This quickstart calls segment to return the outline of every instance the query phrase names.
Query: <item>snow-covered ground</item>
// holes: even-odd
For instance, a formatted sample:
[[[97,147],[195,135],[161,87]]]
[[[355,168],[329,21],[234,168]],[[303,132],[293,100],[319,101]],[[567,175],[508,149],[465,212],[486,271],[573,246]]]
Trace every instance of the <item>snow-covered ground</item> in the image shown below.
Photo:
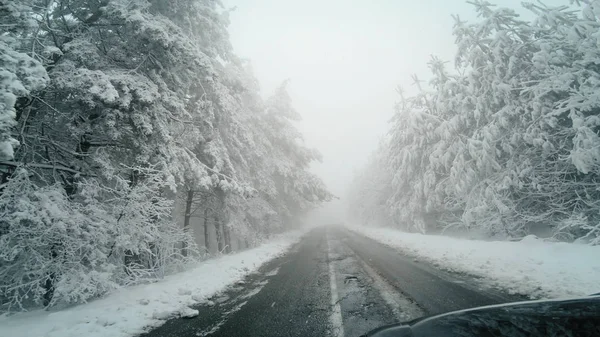
[[[205,301],[209,297],[256,270],[264,263],[285,253],[302,236],[302,232],[294,232],[283,235],[275,240],[250,250],[205,261],[191,270],[169,276],[155,283],[124,288],[103,298],[55,312],[39,310],[27,313],[20,313],[9,316],[0,316],[0,336],[13,337],[74,337],[87,336],[107,337],[132,336],[143,332],[145,327],[161,325],[169,317],[198,315],[190,306]]]
[[[493,286],[509,292],[527,295],[533,298],[558,298],[589,295],[600,292],[600,246],[594,246],[557,242],[547,242],[529,235],[519,242],[495,241],[485,241],[461,239],[444,236],[415,234],[402,232],[394,229],[351,226],[347,228],[397,249],[409,255],[418,257],[430,262],[440,268],[469,274],[483,278]]]

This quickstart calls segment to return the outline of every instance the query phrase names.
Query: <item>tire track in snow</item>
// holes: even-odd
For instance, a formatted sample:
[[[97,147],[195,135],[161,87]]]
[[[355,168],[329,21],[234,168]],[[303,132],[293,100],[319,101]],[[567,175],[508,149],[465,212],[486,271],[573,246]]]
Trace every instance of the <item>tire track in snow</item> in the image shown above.
[[[355,253],[354,257],[358,262],[361,267],[373,281],[372,285],[377,289],[380,295],[392,311],[396,319],[400,322],[409,321],[415,319],[424,315],[423,310],[414,302],[405,296],[401,292],[388,282]]]

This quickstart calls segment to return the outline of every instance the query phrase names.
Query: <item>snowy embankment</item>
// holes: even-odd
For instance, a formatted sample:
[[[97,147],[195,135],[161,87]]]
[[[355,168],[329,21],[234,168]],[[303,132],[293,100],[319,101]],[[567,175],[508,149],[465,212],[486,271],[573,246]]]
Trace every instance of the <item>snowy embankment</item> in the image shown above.
[[[270,242],[253,249],[201,262],[197,267],[187,271],[171,275],[156,283],[123,288],[103,298],[59,311],[51,311],[37,310],[32,312],[0,316],[0,336],[21,337],[63,337],[98,336],[107,337],[132,336],[144,332],[144,328],[161,325],[169,317],[192,316],[199,314],[189,307],[205,301],[212,295],[223,290],[229,285],[240,280],[245,276],[255,271],[264,263],[284,253],[301,238],[303,232],[292,232],[281,236]]]
[[[408,255],[419,257],[442,269],[469,274],[480,277],[492,286],[514,294],[522,294],[534,298],[559,298],[588,295],[600,292],[600,246],[592,246],[560,242],[547,242],[529,235],[519,242],[467,240],[443,236],[407,233],[392,229],[351,226],[347,228],[399,250]]]

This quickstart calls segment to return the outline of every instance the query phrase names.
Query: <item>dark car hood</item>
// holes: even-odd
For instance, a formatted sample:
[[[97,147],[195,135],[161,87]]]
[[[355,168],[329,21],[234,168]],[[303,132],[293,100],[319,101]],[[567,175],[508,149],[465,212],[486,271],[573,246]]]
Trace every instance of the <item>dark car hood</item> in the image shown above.
[[[483,307],[458,311],[419,319],[406,323],[384,327],[370,332],[365,336],[372,337],[426,337],[433,336],[446,337],[492,336],[496,337],[503,336],[517,337],[542,336],[600,336],[600,295],[582,298],[562,300],[529,301]]]

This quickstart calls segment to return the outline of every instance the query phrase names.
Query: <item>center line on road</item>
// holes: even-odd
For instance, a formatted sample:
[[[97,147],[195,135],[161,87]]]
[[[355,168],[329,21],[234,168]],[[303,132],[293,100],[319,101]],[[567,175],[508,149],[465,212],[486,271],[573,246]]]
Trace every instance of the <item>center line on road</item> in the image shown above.
[[[331,297],[331,303],[332,311],[330,317],[330,322],[332,326],[332,336],[337,337],[344,337],[343,318],[342,320],[341,307],[339,301],[338,295],[337,284],[333,263],[331,257],[331,249],[329,239],[329,232],[327,232],[326,235],[328,263],[329,277],[330,281]]]

